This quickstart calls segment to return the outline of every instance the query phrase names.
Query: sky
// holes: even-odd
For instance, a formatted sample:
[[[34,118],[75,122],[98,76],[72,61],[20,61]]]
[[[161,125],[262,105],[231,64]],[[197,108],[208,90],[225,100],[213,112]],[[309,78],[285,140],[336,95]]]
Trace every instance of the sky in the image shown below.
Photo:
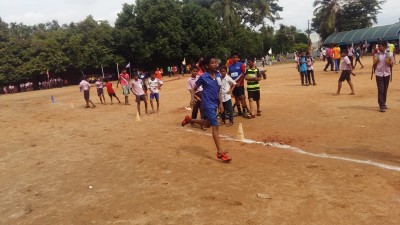
[[[14,22],[21,23],[28,25],[32,25],[40,23],[45,23],[53,20],[57,20],[61,26],[61,24],[81,21],[91,14],[97,20],[108,20],[112,26],[117,18],[117,14],[121,11],[123,3],[133,4],[136,0],[45,0],[0,0],[0,16],[2,20],[8,23]],[[313,5],[314,0],[279,0],[279,5],[285,8],[280,14],[283,19],[276,22],[274,26],[277,28],[279,24],[292,25],[303,31],[307,29],[307,21],[313,17]],[[378,24],[373,26],[392,24],[399,21],[400,15],[400,0],[386,0],[378,17]]]

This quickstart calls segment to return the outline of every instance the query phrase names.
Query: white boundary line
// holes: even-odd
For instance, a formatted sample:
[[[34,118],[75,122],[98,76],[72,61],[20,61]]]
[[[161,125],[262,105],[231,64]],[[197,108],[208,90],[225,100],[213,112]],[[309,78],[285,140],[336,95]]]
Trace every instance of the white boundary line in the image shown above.
[[[348,158],[347,157],[335,156],[324,153],[320,153],[320,154],[308,152],[299,148],[288,145],[281,144],[276,142],[261,142],[248,139],[246,139],[242,141],[237,140],[229,136],[225,135],[220,135],[221,138],[225,140],[232,141],[237,141],[249,144],[259,144],[259,145],[272,147],[284,150],[288,150],[297,153],[319,158],[333,159],[351,162],[361,164],[371,165],[377,167],[389,170],[397,171],[400,172],[400,167],[386,164],[372,161],[370,160],[364,160]],[[195,131],[190,129],[186,130],[190,132],[195,132],[199,134],[208,136],[212,136],[211,134],[198,132]]]

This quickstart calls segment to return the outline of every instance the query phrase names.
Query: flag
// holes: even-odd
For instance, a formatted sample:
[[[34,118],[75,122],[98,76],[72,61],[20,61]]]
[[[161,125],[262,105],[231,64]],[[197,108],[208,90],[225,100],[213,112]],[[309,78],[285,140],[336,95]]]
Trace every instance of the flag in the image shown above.
[[[126,68],[130,68],[130,61],[129,63],[126,67]]]
[[[186,62],[185,57],[182,62],[183,65],[186,65]]]
[[[268,52],[271,56],[272,53],[272,49],[270,47],[270,50]]]

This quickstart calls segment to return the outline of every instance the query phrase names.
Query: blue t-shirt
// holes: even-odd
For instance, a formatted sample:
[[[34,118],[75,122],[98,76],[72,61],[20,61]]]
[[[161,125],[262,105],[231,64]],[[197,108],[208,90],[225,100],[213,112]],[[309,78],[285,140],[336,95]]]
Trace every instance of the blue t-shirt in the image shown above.
[[[220,86],[218,80],[221,76],[219,72],[216,72],[216,77],[215,79],[211,77],[210,73],[207,72],[200,76],[196,83],[197,86],[201,86],[203,87],[202,98],[203,108],[210,108],[214,109],[218,108],[219,102],[219,98]]]
[[[243,72],[244,66],[242,62],[239,61],[229,66],[229,73],[228,73],[231,77],[238,85],[239,86],[244,86],[244,79],[241,79],[243,75],[244,76]]]
[[[306,58],[307,57],[304,56],[300,57],[299,61],[300,63],[300,69],[299,67],[300,72],[305,72],[307,71],[307,67]]]

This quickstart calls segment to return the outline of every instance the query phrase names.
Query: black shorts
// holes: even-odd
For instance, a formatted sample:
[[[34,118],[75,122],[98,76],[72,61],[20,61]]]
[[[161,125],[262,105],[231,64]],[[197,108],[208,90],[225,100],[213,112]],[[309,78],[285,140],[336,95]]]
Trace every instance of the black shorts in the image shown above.
[[[344,82],[342,81],[346,81],[345,80],[349,82],[350,80],[351,82],[350,71],[351,70],[342,70],[341,77],[340,75],[339,81]]]
[[[85,100],[89,100],[90,96],[89,90],[84,90],[84,98]]]
[[[136,102],[145,101],[146,101],[146,95],[139,95],[141,96],[137,95],[136,98]]]
[[[98,96],[104,95],[103,94],[103,90],[104,89],[100,88],[98,89],[97,90]]]
[[[115,93],[111,93],[113,94],[108,93],[109,97],[113,97],[111,96],[117,97]]]
[[[260,99],[260,91],[258,90],[256,91],[248,91],[248,98],[249,100],[252,99],[255,101],[259,101]]]
[[[244,90],[244,86],[240,87],[235,87],[232,92],[232,94],[233,94],[235,98],[237,98],[241,96],[244,96],[245,94]]]

